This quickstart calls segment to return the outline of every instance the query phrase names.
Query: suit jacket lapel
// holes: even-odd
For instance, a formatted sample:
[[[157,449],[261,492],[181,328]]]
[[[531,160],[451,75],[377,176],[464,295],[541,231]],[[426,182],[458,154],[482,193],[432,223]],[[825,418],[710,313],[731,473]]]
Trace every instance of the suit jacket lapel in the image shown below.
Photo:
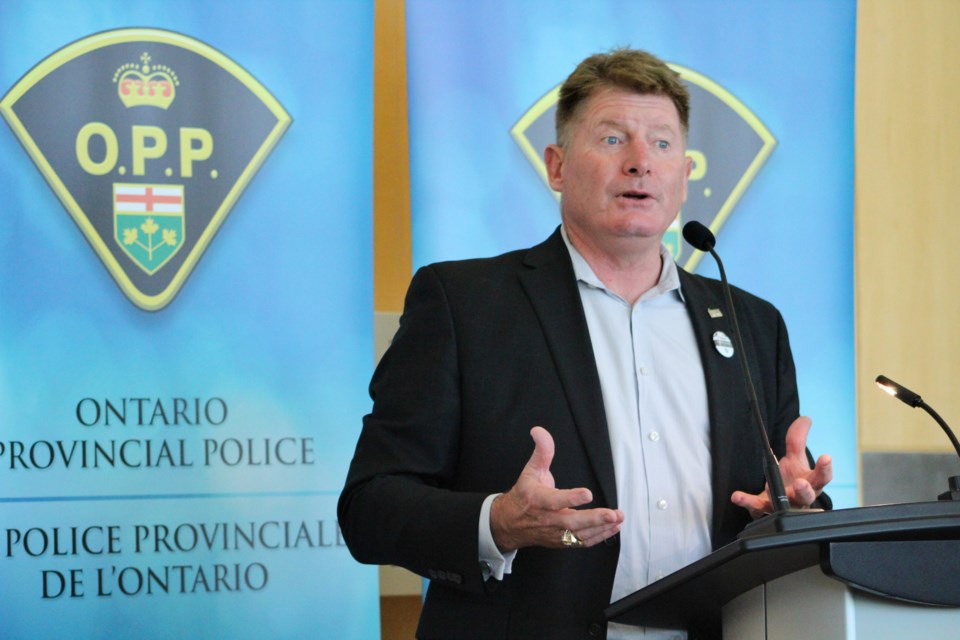
[[[613,509],[617,506],[616,488],[611,449],[599,379],[588,329],[569,254],[558,229],[548,240],[530,250],[524,262],[526,269],[519,274],[520,281],[538,317],[551,353],[577,428],[599,484],[605,503]]]
[[[692,323],[701,357],[707,388],[713,474],[713,533],[721,530],[724,518],[730,514],[730,494],[741,487],[731,486],[732,466],[745,463],[737,458],[755,449],[751,414],[737,355],[727,358],[719,353],[713,339],[715,331],[723,331],[728,337],[733,338],[733,327],[722,299],[722,290],[717,282],[694,277],[680,269],[680,279],[686,307]],[[722,310],[723,317],[711,317],[710,309]]]

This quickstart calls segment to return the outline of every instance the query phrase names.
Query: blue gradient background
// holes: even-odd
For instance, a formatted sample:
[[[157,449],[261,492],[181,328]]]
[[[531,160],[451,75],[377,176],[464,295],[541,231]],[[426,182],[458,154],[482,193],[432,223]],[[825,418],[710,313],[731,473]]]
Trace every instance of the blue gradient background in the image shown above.
[[[778,141],[777,147],[730,215],[717,239],[731,281],[777,304],[788,324],[798,371],[802,412],[815,420],[809,443],[815,454],[831,453],[836,476],[829,489],[837,507],[853,507],[858,502],[855,415],[853,315],[853,187],[855,2],[824,0],[773,3],[748,0],[718,2],[705,0],[580,2],[568,0],[490,0],[481,3],[407,0],[414,267],[439,260],[492,255],[541,242],[559,223],[557,204],[508,132],[538,99],[564,79],[581,59],[592,53],[626,45],[644,49],[710,77],[734,95],[758,116]],[[711,260],[703,260],[699,271],[716,277]]]
[[[332,541],[336,523],[335,505],[369,400],[364,393],[372,369],[372,0],[105,2],[7,0],[0,4],[0,92],[6,92],[37,63],[65,45],[103,30],[131,27],[167,28],[202,41],[236,61],[265,86],[294,118],[292,124],[245,191],[177,297],[162,312],[143,312],[126,299],[5,123],[0,128],[0,433],[1,441],[185,439],[196,454],[193,469],[10,470],[9,456],[0,458],[0,529],[15,528],[117,524],[124,528],[124,554],[114,557],[0,557],[0,637],[372,638],[379,634],[377,571],[353,562],[345,547],[225,553],[132,554],[129,533],[131,525],[322,519]],[[262,561],[271,572],[268,587],[257,593],[94,597],[93,571],[96,566],[151,566]],[[229,406],[228,422],[218,427],[81,426],[75,416],[77,402],[86,397],[116,401],[129,397],[222,397]],[[317,464],[291,467],[200,467],[201,438],[278,438],[313,437]],[[85,568],[85,598],[41,600],[41,569]]]

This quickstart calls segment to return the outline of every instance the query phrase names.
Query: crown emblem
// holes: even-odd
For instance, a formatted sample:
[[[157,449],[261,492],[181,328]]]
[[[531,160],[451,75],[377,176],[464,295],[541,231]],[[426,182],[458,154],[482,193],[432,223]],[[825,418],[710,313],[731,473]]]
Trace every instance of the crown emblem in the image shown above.
[[[140,57],[140,64],[134,63],[127,63],[118,68],[114,75],[113,82],[118,84],[118,94],[125,107],[144,106],[150,106],[167,109],[175,98],[176,88],[179,84],[178,78],[172,69],[164,65],[150,65],[151,56],[145,52]]]

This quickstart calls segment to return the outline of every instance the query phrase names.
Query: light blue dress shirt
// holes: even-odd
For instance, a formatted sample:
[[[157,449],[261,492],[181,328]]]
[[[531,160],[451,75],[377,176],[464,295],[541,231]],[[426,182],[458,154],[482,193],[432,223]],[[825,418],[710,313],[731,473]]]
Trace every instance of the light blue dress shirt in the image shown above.
[[[562,235],[572,259],[598,370],[613,457],[619,508],[626,514],[620,535],[620,553],[611,601],[615,601],[709,554],[712,498],[710,441],[706,383],[693,329],[683,301],[677,266],[665,248],[661,247],[662,270],[658,283],[632,305],[605,287],[562,229]],[[509,572],[516,552],[501,555],[493,542],[489,526],[490,497],[485,501],[480,520],[481,560],[496,579]],[[610,624],[608,639],[685,637],[684,634]]]

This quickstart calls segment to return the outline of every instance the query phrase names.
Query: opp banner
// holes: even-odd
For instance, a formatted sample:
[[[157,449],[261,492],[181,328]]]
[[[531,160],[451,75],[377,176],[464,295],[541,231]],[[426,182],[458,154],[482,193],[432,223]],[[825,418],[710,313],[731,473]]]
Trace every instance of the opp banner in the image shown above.
[[[815,420],[809,443],[813,452],[833,454],[835,475],[829,491],[838,508],[857,505],[853,319],[853,127],[855,3],[818,0],[802,3],[605,0],[590,3],[548,0],[440,3],[429,0],[407,0],[413,254],[415,267],[434,261],[494,255],[541,242],[559,225],[558,198],[547,186],[541,151],[554,140],[553,117],[558,86],[585,56],[623,46],[649,50],[677,69],[691,93],[691,128],[688,153],[694,160],[688,200],[664,241],[684,268],[716,277],[715,266],[680,240],[680,225],[696,218],[714,230],[731,282],[775,303],[786,319],[797,366],[802,412]]]
[[[0,636],[7,638],[235,638],[372,637],[379,633],[377,571],[353,562],[339,534],[335,507],[356,439],[372,362],[372,2],[304,1],[273,7],[257,2],[99,3],[95,8],[68,2],[4,3],[0,9],[0,111],[6,123],[0,132],[0,561]]]

